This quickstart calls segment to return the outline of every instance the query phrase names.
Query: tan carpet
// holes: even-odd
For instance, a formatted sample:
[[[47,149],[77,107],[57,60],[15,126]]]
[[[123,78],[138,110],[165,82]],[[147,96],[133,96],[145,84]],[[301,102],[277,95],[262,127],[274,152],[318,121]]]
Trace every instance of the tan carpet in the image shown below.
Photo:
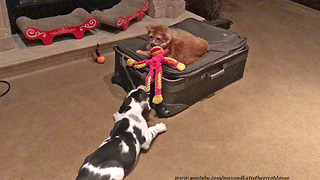
[[[149,151],[141,154],[138,165],[126,180],[174,180],[177,176],[205,177],[272,177],[276,176],[287,177],[294,180],[319,180],[320,148],[320,60],[319,50],[320,46],[320,12],[310,9],[287,0],[224,0],[220,16],[233,20],[232,30],[247,37],[250,50],[245,72],[244,78],[218,92],[212,97],[196,104],[187,110],[171,118],[158,120],[151,112],[150,125],[163,121],[167,125],[168,131],[158,137]],[[123,90],[110,82],[114,66],[114,54],[106,54],[106,64],[100,65],[88,59],[80,60],[34,73],[8,79],[12,86],[11,92],[0,98],[1,115],[0,135],[0,180],[64,180],[75,179],[78,169],[86,156],[96,149],[107,136],[113,125],[112,115],[120,106],[125,94]]]

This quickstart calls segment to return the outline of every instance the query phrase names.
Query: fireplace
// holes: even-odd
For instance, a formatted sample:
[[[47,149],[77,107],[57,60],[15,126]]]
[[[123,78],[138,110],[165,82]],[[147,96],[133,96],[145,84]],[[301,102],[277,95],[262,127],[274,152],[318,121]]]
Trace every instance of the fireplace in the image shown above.
[[[107,9],[112,7],[122,0],[6,0],[7,10],[8,8],[8,13],[12,34],[20,33],[20,31],[16,24],[16,19],[21,16],[26,16],[32,19],[36,19],[54,16],[61,15],[70,14],[76,7],[81,7],[90,12],[97,9],[101,10],[103,9]]]
[[[207,20],[210,21],[214,21],[219,19],[220,17],[220,12],[221,4],[222,0],[186,0],[186,9],[194,13],[203,17]]]

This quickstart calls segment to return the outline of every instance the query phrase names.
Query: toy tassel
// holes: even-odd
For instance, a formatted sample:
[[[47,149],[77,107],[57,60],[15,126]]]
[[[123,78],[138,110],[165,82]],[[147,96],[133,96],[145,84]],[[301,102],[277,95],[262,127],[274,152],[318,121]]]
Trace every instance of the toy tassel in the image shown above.
[[[99,45],[97,42],[97,45],[95,53],[92,53],[92,56],[93,60],[101,64],[105,62],[105,58],[104,57],[100,55],[99,50]]]

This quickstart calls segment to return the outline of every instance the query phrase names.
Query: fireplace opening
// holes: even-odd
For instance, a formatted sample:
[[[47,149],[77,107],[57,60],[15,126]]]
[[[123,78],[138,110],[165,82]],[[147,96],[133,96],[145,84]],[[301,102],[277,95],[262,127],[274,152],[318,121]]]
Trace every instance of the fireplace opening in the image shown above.
[[[99,10],[108,9],[119,3],[122,0],[7,0],[6,3],[8,11],[9,18],[12,34],[16,34],[21,32],[16,24],[16,19],[21,16],[25,16],[32,19],[36,19],[50,17],[60,15],[70,14],[73,10],[79,7],[83,8],[90,13],[91,11],[95,10]]]

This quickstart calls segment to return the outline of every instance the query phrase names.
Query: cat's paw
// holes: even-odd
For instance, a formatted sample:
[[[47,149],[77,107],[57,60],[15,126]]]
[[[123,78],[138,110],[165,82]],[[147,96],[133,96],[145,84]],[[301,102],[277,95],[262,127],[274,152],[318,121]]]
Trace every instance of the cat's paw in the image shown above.
[[[137,50],[136,53],[141,54],[143,54],[145,52],[141,50]]]
[[[150,56],[148,51],[137,50],[136,53],[141,54],[139,55]]]

